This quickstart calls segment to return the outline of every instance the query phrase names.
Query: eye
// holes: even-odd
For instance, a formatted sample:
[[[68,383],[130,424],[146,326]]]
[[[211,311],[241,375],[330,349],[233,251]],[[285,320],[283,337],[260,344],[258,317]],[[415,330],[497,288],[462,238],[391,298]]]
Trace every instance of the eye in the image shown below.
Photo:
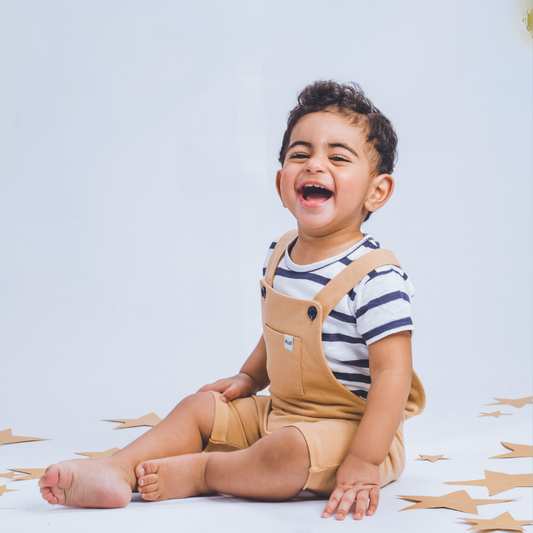
[[[345,158],[346,157],[335,155],[337,156],[331,156],[330,159],[334,161],[345,162],[349,162],[349,159]]]
[[[291,159],[298,159],[309,158],[309,156],[307,153],[299,152],[295,152],[288,157]]]

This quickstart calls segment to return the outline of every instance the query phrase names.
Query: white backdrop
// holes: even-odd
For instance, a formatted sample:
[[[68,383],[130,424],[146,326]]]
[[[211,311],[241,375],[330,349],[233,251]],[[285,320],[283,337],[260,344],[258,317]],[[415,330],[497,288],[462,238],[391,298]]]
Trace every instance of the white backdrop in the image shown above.
[[[137,417],[153,411],[163,416],[183,397],[208,382],[236,373],[260,335],[258,280],[269,243],[295,224],[278,200],[273,183],[286,117],[300,89],[317,78],[359,82],[376,105],[393,121],[400,139],[394,198],[364,226],[385,246],[395,251],[415,285],[415,365],[428,390],[428,419],[497,397],[519,397],[531,394],[531,183],[532,171],[531,38],[520,27],[520,1],[315,1],[76,1],[0,0],[0,325],[1,389],[0,430],[11,427],[17,435],[68,437],[72,429],[104,418]]]

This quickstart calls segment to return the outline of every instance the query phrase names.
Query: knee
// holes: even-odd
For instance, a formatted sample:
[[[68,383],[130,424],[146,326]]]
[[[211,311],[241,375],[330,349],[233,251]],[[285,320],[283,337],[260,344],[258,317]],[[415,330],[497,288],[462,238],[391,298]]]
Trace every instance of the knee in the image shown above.
[[[194,411],[198,410],[203,411],[201,410],[209,409],[210,406],[214,406],[214,398],[212,394],[208,392],[198,392],[190,395],[184,398],[178,405]]]
[[[201,434],[204,445],[207,443],[212,431],[215,414],[215,400],[212,394],[208,392],[198,392],[186,397],[180,402],[176,408],[185,413],[194,420]]]
[[[294,471],[294,473],[307,472],[310,466],[309,453],[306,441],[300,431],[293,427],[279,429],[270,435],[271,439],[263,439],[265,444],[270,440],[263,450],[263,461],[272,472],[281,472]]]

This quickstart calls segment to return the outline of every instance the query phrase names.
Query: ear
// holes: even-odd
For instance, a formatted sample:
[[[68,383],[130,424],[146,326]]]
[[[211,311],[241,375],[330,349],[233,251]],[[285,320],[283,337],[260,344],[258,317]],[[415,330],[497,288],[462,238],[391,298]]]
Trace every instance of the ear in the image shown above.
[[[367,211],[372,212],[376,211],[384,205],[388,201],[392,194],[394,189],[394,180],[392,176],[388,174],[382,174],[373,179],[373,184],[370,190],[369,196],[365,202],[364,206]]]
[[[283,201],[281,190],[281,170],[278,170],[276,174],[276,188],[279,196],[281,200],[284,207],[286,207]]]

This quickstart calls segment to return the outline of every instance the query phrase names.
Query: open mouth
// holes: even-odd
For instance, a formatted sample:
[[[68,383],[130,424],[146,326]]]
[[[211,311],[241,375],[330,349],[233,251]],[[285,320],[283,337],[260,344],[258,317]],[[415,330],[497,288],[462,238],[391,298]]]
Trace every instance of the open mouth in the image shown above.
[[[299,193],[301,197],[305,203],[320,204],[325,202],[331,198],[333,194],[330,190],[320,185],[312,184],[304,184],[300,189]]]

